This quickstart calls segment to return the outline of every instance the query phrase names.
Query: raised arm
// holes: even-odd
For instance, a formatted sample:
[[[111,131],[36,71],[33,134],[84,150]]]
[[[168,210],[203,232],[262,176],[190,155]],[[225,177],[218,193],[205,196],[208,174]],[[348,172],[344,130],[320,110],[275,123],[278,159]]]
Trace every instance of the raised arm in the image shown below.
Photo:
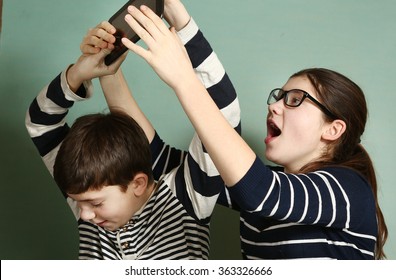
[[[57,152],[57,148],[62,141],[68,131],[68,126],[66,122],[66,116],[71,106],[77,101],[85,100],[91,96],[93,91],[92,86],[91,79],[101,75],[106,75],[114,73],[122,62],[122,59],[110,67],[102,67],[100,61],[104,59],[108,51],[103,49],[103,51],[90,57],[81,56],[76,63],[66,69],[54,79],[51,83],[44,87],[30,105],[26,115],[25,123],[27,130],[51,174],[55,157]]]
[[[130,49],[145,59],[157,73],[175,92],[180,102],[225,182],[229,186],[236,184],[246,173],[254,162],[256,155],[248,145],[232,127],[221,113],[203,85],[196,75],[183,45],[180,41],[174,29],[169,30],[157,16],[147,7],[142,7],[141,10],[131,7],[126,18],[129,24],[148,46],[147,50],[124,38],[123,43]],[[145,26],[147,30],[143,29],[138,22]]]
[[[69,126],[66,122],[66,117],[69,110],[76,101],[81,101],[85,100],[91,96],[93,91],[91,79],[99,76],[113,74],[122,62],[122,59],[110,67],[103,67],[103,59],[109,53],[106,49],[91,57],[81,56],[74,65],[70,66],[60,74],[50,83],[42,89],[37,97],[32,102],[26,114],[25,123],[28,132],[39,153],[52,176],[53,168],[59,147],[69,130]],[[67,200],[77,220],[79,217],[78,206],[70,199]],[[67,194],[63,194],[66,199]]]

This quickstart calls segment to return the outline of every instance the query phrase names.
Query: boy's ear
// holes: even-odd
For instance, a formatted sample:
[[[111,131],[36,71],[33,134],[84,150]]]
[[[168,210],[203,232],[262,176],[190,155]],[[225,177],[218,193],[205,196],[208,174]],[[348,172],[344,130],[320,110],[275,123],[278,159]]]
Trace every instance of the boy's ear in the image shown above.
[[[146,174],[142,173],[137,173],[131,182],[129,186],[129,187],[133,188],[133,193],[134,193],[136,197],[138,197],[142,196],[145,192],[147,188],[148,184],[148,177]]]
[[[342,136],[346,129],[346,124],[343,120],[337,119],[326,125],[326,128],[322,135],[323,140],[332,141],[336,140]]]

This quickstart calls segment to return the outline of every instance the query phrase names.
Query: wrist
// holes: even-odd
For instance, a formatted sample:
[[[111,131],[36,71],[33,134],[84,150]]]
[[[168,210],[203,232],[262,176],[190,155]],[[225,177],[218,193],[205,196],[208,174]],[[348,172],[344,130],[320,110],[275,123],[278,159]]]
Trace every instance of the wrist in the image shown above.
[[[80,77],[82,76],[78,74],[78,70],[75,63],[66,70],[66,80],[69,87],[71,91],[76,92],[83,82]]]
[[[121,76],[122,78],[122,72],[120,67],[115,73],[101,76],[99,76],[99,80],[102,81],[106,81],[119,80]]]
[[[165,1],[164,13],[164,17],[171,27],[172,26],[178,31],[184,28],[188,23],[190,19],[190,16],[185,7],[179,0],[167,0],[169,1]]]

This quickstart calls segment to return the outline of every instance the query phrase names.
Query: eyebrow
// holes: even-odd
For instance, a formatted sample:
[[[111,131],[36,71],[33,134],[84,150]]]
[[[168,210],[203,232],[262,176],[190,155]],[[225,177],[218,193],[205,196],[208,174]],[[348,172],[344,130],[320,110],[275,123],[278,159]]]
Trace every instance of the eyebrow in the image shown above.
[[[86,199],[84,200],[79,200],[79,202],[92,202],[97,201],[102,199]]]
[[[101,200],[103,200],[105,199],[101,197],[90,199],[77,200],[69,196],[71,195],[68,194],[69,197],[78,202],[91,202],[89,203],[94,202]]]

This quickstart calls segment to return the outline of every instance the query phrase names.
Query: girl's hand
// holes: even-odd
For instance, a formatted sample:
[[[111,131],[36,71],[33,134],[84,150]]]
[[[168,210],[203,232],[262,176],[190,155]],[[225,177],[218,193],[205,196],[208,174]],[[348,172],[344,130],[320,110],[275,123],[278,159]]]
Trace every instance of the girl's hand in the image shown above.
[[[186,82],[195,76],[192,66],[185,48],[173,28],[169,29],[162,20],[152,10],[145,6],[141,6],[140,10],[132,6],[128,7],[128,13],[125,18],[130,26],[147,46],[147,49],[133,43],[127,38],[122,38],[122,43],[132,51],[146,60],[162,80],[175,90],[181,82]]]

